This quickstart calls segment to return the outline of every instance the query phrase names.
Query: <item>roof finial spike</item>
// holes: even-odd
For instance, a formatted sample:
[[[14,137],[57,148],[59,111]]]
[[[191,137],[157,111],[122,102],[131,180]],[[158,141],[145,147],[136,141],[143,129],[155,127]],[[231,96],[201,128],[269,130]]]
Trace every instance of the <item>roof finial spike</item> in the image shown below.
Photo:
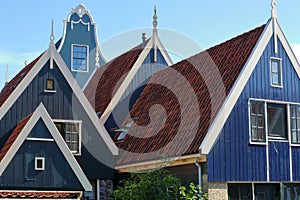
[[[54,21],[52,18],[51,30],[50,43],[54,43]]]
[[[271,4],[272,10],[272,18],[277,18],[276,7],[276,0],[272,0]]]
[[[154,6],[154,10],[153,21],[153,28],[156,29],[157,27],[157,23],[158,25],[157,20],[156,7],[157,6]]]
[[[8,64],[6,66],[6,71],[5,82],[5,86],[9,81],[9,77]]]

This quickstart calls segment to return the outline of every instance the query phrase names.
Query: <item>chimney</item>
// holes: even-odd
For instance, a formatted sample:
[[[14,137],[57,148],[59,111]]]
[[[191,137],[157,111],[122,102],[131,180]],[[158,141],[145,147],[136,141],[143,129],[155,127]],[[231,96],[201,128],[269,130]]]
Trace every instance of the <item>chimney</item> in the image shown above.
[[[142,33],[142,39],[143,47],[145,47],[146,43],[146,33]]]

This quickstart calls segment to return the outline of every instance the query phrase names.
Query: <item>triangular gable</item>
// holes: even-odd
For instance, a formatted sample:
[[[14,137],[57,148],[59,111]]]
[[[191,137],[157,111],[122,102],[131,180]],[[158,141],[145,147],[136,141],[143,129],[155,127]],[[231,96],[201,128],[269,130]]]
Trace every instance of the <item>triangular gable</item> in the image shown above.
[[[0,121],[6,113],[11,107],[33,79],[44,66],[49,59],[50,61],[50,67],[53,66],[53,62],[55,61],[58,67],[81,104],[87,113],[90,119],[114,156],[118,154],[118,148],[117,148],[104,127],[98,122],[98,118],[96,114],[88,101],[82,91],[78,84],[66,65],[61,57],[57,51],[53,43],[51,43],[46,51],[38,60],[17,86],[5,101],[0,108]]]
[[[300,66],[280,26],[276,19],[275,21],[276,25],[273,29],[273,21],[269,20],[265,28],[256,45],[244,66],[243,69],[223,104],[221,108],[209,129],[204,139],[199,148],[200,154],[208,154],[216,141],[226,121],[232,110],[242,91],[248,81],[250,77],[272,36],[276,33],[277,37],[280,41],[288,56],[299,78],[300,78]]]
[[[173,64],[171,60],[164,47],[160,41],[158,37],[157,38],[151,37],[148,41],[137,59],[126,76],[115,93],[110,102],[103,113],[100,118],[100,122],[104,125],[107,120],[114,109],[117,105],[122,96],[135,76],[142,65],[144,61],[150,52],[152,48],[156,48],[160,51],[168,66],[172,65]],[[156,45],[156,47],[153,46]]]
[[[2,174],[13,158],[38,121],[40,119],[44,120],[43,121],[60,150],[67,161],[83,187],[87,191],[92,191],[92,187],[90,183],[77,162],[67,146],[59,132],[50,117],[42,103],[37,107],[37,108],[33,114],[20,122],[16,129],[21,129],[14,132],[16,133],[10,136],[13,137],[13,140],[9,138],[6,145],[4,145],[5,150],[2,149],[1,151],[6,153],[1,156],[0,169],[0,176]]]

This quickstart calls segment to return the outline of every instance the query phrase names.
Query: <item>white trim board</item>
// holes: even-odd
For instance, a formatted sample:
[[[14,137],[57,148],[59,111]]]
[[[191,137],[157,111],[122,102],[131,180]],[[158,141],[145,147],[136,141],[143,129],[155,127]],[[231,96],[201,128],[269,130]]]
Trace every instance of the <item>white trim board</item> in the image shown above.
[[[216,141],[226,121],[229,116],[241,93],[249,79],[259,60],[271,38],[274,33],[273,30],[272,20],[269,20],[264,30],[254,48],[252,52],[244,66],[243,69],[222,106],[216,117],[210,127],[206,135],[199,148],[200,153],[204,154],[208,154]],[[276,27],[276,31],[279,40],[281,41],[282,45],[286,52],[299,78],[300,78],[300,67],[298,62],[290,46],[278,23]]]
[[[59,69],[72,89],[75,95],[78,99],[81,104],[100,135],[112,153],[114,155],[118,155],[118,149],[109,135],[103,125],[98,122],[98,117],[78,84],[60,55],[55,48],[54,44],[51,44],[47,50],[36,63],[15,89],[5,101],[0,108],[0,121],[6,113],[11,107],[26,88],[31,82],[34,78],[44,66],[49,59],[53,59],[56,63]]]
[[[32,130],[39,119],[42,119],[59,148],[67,161],[80,182],[83,187],[86,191],[92,191],[92,187],[89,181],[82,170],[80,166],[75,159],[56,127],[52,121],[46,109],[42,103],[37,107],[37,108],[21,131],[18,136],[9,149],[5,155],[0,163],[0,176],[2,174],[13,158],[21,146]]]
[[[157,45],[158,50],[160,51],[168,66],[171,66],[173,63],[170,57],[158,37],[156,39],[156,43],[154,44],[153,39],[154,41],[154,37],[151,37],[143,49],[138,58],[134,64],[124,80],[112,98],[109,104],[104,111],[100,118],[100,122],[103,126],[104,125],[110,115],[113,111],[114,109],[117,105],[120,99],[124,93],[138,71],[147,56],[150,52],[152,48],[154,48],[153,44],[154,45]]]

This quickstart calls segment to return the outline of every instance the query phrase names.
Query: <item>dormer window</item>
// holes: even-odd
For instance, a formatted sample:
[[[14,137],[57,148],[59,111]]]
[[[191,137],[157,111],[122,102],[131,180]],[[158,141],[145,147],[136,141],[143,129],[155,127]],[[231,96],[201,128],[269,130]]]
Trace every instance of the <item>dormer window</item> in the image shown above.
[[[282,87],[282,63],[280,58],[271,58],[271,70],[270,68],[271,72],[271,86],[276,87]]]
[[[89,49],[88,45],[83,45],[73,44],[72,47],[72,71],[79,72],[88,72],[88,55]]]

